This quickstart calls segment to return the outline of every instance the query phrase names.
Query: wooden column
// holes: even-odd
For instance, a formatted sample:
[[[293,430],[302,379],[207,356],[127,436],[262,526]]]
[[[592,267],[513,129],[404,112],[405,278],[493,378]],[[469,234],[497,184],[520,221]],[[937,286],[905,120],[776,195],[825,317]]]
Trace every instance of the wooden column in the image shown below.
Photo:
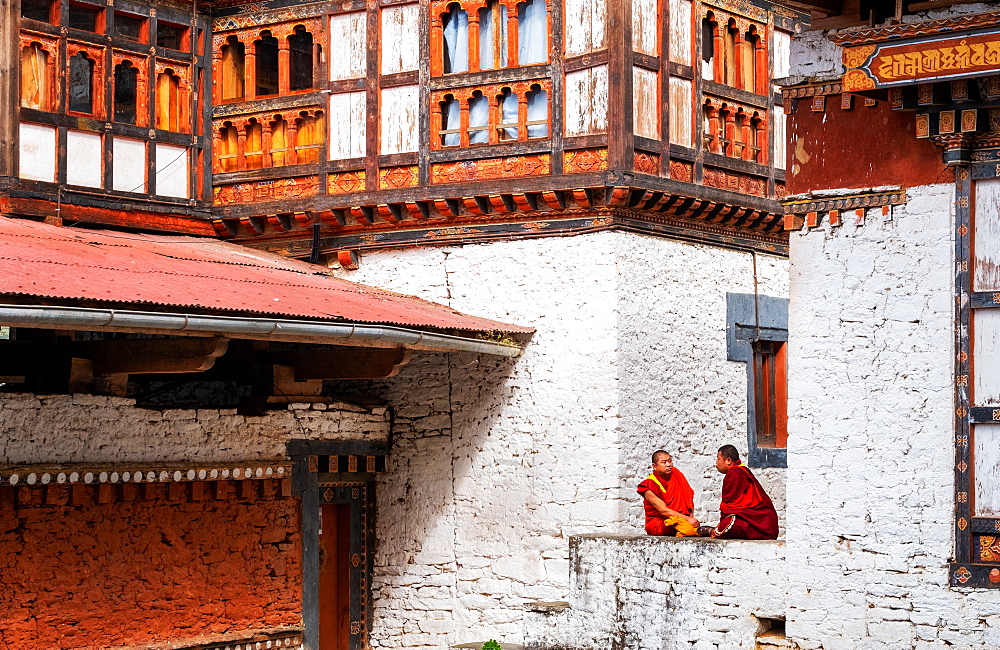
[[[460,114],[460,147],[468,147],[470,144],[470,138],[468,130],[469,126],[469,97],[459,98],[457,95],[455,100],[459,102]]]
[[[287,96],[290,91],[290,51],[287,37],[279,38],[278,67],[278,94],[282,96]]]
[[[481,71],[480,48],[480,28],[478,10],[472,9],[468,14],[468,70],[472,72]]]
[[[632,28],[632,0],[608,0],[608,23],[607,37],[609,65],[608,114],[608,163],[610,171],[631,171],[634,163],[633,73]]]
[[[237,171],[246,171],[246,139],[247,141],[246,125],[244,124],[237,127]]]
[[[20,76],[19,47],[20,0],[0,0],[0,117],[0,172],[0,176],[18,176],[18,145],[20,92],[19,85]]]
[[[517,10],[508,8],[508,22],[507,31],[508,53],[508,62],[507,67],[511,68],[518,67],[519,63],[519,36],[518,31]],[[500,29],[499,24],[496,29]]]
[[[244,50],[245,54],[244,59],[244,87],[243,98],[248,100],[255,99],[257,90],[257,60],[254,43],[245,46]]]

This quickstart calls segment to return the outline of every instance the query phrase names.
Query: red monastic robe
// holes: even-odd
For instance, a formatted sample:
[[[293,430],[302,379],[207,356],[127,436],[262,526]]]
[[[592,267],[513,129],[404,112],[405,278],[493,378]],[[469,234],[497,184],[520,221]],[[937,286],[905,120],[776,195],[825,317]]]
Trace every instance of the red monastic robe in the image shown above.
[[[778,517],[772,502],[756,478],[746,466],[741,463],[732,467],[725,475],[722,488],[721,517],[717,537],[752,539],[778,539]]]
[[[693,490],[682,473],[677,468],[673,468],[669,480],[657,479],[652,475],[639,484],[636,491],[642,496],[645,513],[645,529],[648,535],[676,535],[675,527],[665,525],[665,519],[645,498],[644,493],[648,490],[664,501],[667,507],[688,516],[693,514]]]

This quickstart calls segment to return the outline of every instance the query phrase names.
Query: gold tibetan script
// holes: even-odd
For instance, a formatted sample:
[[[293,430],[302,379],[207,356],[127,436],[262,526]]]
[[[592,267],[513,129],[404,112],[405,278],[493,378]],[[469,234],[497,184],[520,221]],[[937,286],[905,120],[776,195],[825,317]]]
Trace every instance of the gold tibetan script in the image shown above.
[[[844,48],[843,59],[846,70],[843,79],[843,91],[850,92],[900,85],[907,83],[967,77],[996,71],[1000,64],[1000,31],[953,38],[903,42],[890,44],[869,44]]]

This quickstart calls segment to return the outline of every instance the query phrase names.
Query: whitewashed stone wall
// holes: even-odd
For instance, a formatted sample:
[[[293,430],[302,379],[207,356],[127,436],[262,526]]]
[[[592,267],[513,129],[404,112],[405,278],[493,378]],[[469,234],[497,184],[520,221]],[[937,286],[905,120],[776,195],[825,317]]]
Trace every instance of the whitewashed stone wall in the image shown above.
[[[785,587],[787,576],[784,542],[636,537],[581,536],[571,539],[572,572],[570,608],[560,612],[530,614],[528,624],[533,636],[529,646],[556,648],[652,650],[693,650],[725,648],[756,648],[755,638],[763,626],[759,618],[783,619],[787,608]]]
[[[909,188],[907,205],[894,208],[889,222],[872,210],[864,224],[810,230],[791,234],[788,525],[789,637],[802,648],[828,650],[862,648],[994,648],[1000,646],[1000,592],[948,588],[948,563],[953,554],[954,443],[953,436],[953,185]]]
[[[177,462],[192,461],[205,462],[285,459],[285,442],[297,438],[327,440],[367,439],[385,442],[389,433],[389,415],[385,408],[365,409],[347,403],[319,404],[292,404],[285,410],[273,411],[261,416],[241,416],[233,409],[175,409],[153,410],[136,407],[134,400],[127,398],[87,395],[0,394],[0,464]]]
[[[507,642],[525,642],[525,603],[566,599],[569,590],[569,536],[583,533],[634,534],[642,532],[642,515],[635,486],[648,472],[650,451],[661,446],[671,450],[696,489],[697,516],[715,521],[722,477],[712,467],[717,446],[730,442],[746,450],[746,373],[743,364],[726,360],[726,292],[753,293],[752,259],[746,254],[622,233],[601,234],[445,248],[390,251],[364,255],[359,271],[341,273],[346,278],[442,302],[464,312],[535,327],[536,332],[522,357],[514,362],[462,354],[419,357],[394,378],[361,386],[386,400],[395,410],[390,472],[379,484],[379,548],[376,556],[374,646],[396,648],[443,647],[492,638]],[[784,297],[786,261],[760,256],[758,263],[761,292]],[[784,501],[784,470],[758,472],[780,508]]]

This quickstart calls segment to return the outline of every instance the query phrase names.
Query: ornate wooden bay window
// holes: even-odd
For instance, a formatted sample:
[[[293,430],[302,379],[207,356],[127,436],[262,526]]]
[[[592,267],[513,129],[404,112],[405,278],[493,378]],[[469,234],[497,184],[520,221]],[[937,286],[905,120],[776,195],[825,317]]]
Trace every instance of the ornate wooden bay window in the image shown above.
[[[435,76],[547,63],[549,59],[549,27],[551,21],[545,0],[529,0],[519,2],[515,0],[435,0],[431,6],[431,74]]]
[[[185,199],[191,198],[198,174],[191,165],[202,145],[191,138],[199,131],[192,120],[200,113],[193,87],[198,61],[191,49],[191,13],[133,3],[127,9],[67,0],[29,0],[21,4],[19,31],[20,97],[18,172],[21,179],[122,192],[133,192]]]
[[[432,149],[527,141],[547,138],[550,134],[550,121],[549,98],[551,94],[551,83],[548,79],[506,84],[498,84],[434,92],[431,96],[432,112],[431,123],[436,132],[431,142]]]
[[[767,42],[764,37],[766,26],[742,17],[726,14],[716,9],[706,11],[702,20],[702,77],[707,80],[761,95],[767,95],[770,82],[769,75]]]
[[[766,121],[766,112],[762,109],[740,105],[730,101],[708,98],[703,105],[704,123],[704,149],[717,154],[765,165],[768,161],[768,155]]]
[[[307,18],[293,23],[269,25],[261,29],[218,32],[213,35],[213,53],[214,98],[217,103],[252,100],[259,98],[311,91],[316,88],[315,71],[318,50],[314,35],[320,33],[320,18]]]
[[[223,173],[319,162],[324,141],[326,120],[325,114],[321,109],[273,114],[256,114],[223,121],[214,128],[214,173]]]

